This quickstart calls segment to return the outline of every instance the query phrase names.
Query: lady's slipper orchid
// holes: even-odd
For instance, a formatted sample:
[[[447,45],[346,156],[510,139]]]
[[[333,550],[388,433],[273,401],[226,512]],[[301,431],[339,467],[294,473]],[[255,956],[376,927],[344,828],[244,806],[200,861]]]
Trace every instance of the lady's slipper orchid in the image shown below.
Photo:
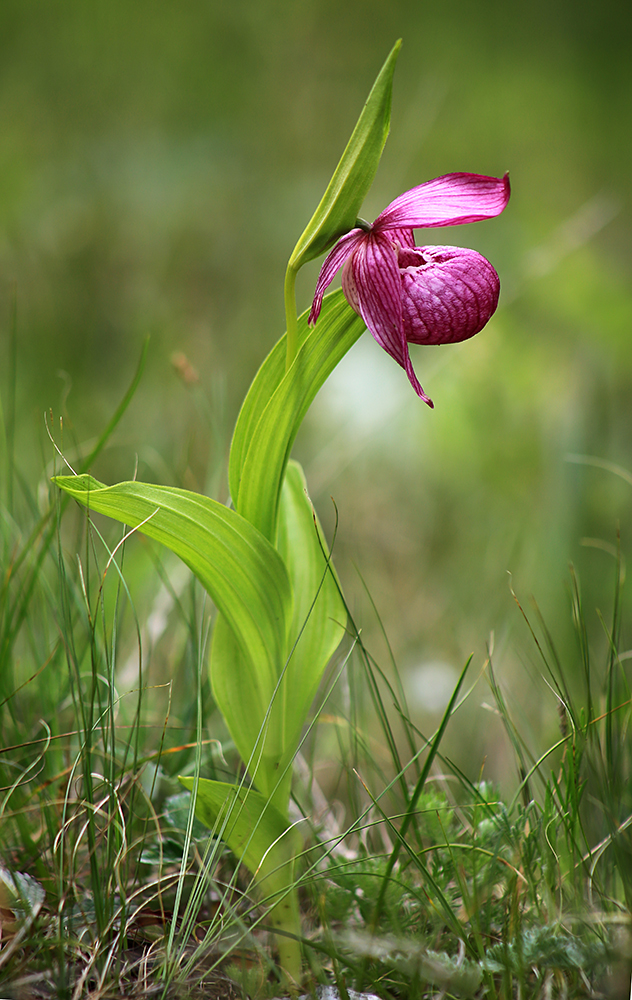
[[[500,287],[498,275],[490,263],[476,251],[452,246],[414,246],[413,229],[464,224],[491,218],[501,213],[508,202],[510,191],[508,174],[503,179],[465,173],[452,173],[426,182],[397,197],[371,225],[358,221],[358,226],[339,239],[323,263],[317,283],[309,320],[314,325],[320,312],[324,291],[342,266],[342,287],[349,304],[362,318],[374,338],[405,370],[416,393],[432,407],[432,402],[424,392],[414,372],[407,344],[439,344],[463,341],[477,333],[485,326],[497,307]]]

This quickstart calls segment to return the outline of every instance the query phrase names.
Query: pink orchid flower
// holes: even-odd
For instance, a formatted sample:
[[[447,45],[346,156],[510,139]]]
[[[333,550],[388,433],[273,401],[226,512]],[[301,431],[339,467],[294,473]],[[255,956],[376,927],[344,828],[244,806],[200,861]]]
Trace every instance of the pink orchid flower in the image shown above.
[[[414,372],[407,344],[439,344],[460,342],[475,335],[485,326],[497,307],[500,287],[499,278],[493,266],[477,251],[453,246],[415,246],[413,229],[465,224],[497,216],[504,210],[510,195],[508,174],[503,179],[466,173],[452,173],[426,182],[400,195],[378,217],[371,226],[358,220],[358,226],[339,239],[322,265],[308,322],[314,325],[320,312],[324,292],[343,264],[342,287],[349,304],[362,318],[375,339],[405,371],[418,396],[432,407],[433,403],[423,390]]]

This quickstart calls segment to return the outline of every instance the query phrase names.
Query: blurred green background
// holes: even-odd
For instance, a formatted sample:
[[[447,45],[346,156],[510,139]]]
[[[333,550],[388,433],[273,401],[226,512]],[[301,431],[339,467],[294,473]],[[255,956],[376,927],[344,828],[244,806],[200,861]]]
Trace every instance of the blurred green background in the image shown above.
[[[400,192],[440,173],[463,171],[511,175],[513,196],[503,217],[476,225],[418,235],[418,242],[470,245],[489,257],[501,275],[501,308],[483,333],[460,347],[414,349],[413,362],[436,410],[419,403],[401,370],[366,335],[320,394],[296,447],[323,522],[332,531],[335,501],[340,518],[335,557],[352,607],[379,659],[387,655],[362,579],[378,608],[398,662],[406,671],[415,715],[427,722],[444,702],[446,686],[472,650],[479,670],[494,631],[494,663],[515,713],[546,729],[555,723],[555,701],[537,681],[538,657],[510,592],[508,572],[525,607],[535,595],[570,673],[579,670],[565,587],[570,560],[580,569],[590,636],[599,657],[606,644],[594,607],[611,614],[617,525],[629,552],[631,484],[608,471],[566,460],[569,454],[594,456],[632,471],[632,244],[630,233],[632,127],[631,10],[623,2],[459,0],[439,5],[410,0],[235,0],[224,2],[2,0],[0,15],[0,357],[4,402],[11,396],[10,336],[14,303],[17,307],[16,455],[29,482],[43,481],[53,452],[44,432],[44,412],[64,417],[64,449],[83,448],[103,428],[134,373],[145,335],[152,335],[148,364],[139,393],[93,474],[106,481],[138,477],[208,491],[226,500],[222,470],[238,406],[258,365],[284,328],[282,286],[286,259],[319,199],[387,52],[399,36],[404,42],[395,79],[391,136],[363,215],[371,220]],[[493,773],[504,748],[496,718],[479,707],[488,698],[483,681],[458,733],[476,762],[486,753]],[[308,306],[319,265],[316,261],[299,276],[299,306]]]

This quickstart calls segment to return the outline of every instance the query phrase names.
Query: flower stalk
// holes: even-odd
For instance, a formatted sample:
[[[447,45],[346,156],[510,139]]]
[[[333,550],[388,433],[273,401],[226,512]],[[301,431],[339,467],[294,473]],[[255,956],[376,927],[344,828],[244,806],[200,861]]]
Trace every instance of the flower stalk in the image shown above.
[[[286,322],[286,354],[285,371],[288,372],[295,359],[298,348],[298,326],[295,285],[298,269],[289,262],[286,272],[284,286],[284,299]]]

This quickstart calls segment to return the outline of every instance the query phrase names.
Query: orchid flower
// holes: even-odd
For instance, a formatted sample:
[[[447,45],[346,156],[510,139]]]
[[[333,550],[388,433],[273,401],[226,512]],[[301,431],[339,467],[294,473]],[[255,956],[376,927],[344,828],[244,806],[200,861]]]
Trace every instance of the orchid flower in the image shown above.
[[[350,305],[362,318],[373,337],[405,371],[417,395],[432,407],[432,402],[423,390],[414,372],[407,344],[439,344],[460,342],[473,336],[485,326],[497,307],[500,287],[499,277],[491,264],[476,251],[452,246],[415,246],[413,229],[465,224],[496,216],[504,210],[510,195],[508,174],[503,179],[466,173],[452,173],[426,182],[400,195],[378,217],[372,225],[357,219],[356,227],[339,239],[323,263],[317,283],[309,321],[313,325],[318,318],[325,290],[342,266],[342,290]]]

